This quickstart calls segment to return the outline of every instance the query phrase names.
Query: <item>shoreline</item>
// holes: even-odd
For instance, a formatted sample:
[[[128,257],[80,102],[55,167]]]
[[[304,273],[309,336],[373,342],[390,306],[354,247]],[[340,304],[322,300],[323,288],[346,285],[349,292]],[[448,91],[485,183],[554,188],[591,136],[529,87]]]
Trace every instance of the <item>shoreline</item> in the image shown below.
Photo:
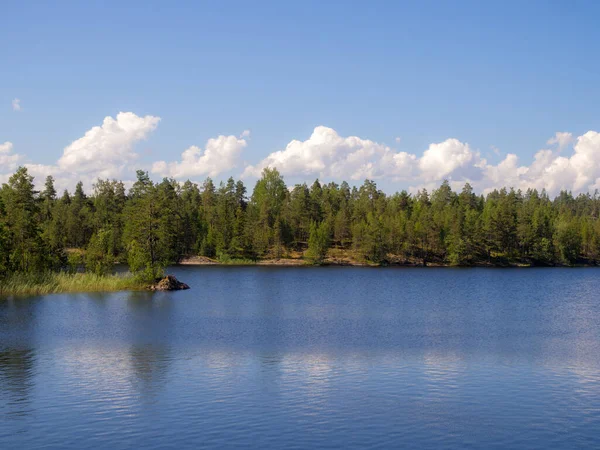
[[[140,280],[130,273],[99,275],[88,273],[47,272],[39,274],[20,274],[1,280],[0,289],[0,299],[15,297],[69,293],[122,292],[145,291],[167,291],[184,290],[191,288],[185,283],[181,282],[172,275],[166,275],[152,282]]]
[[[200,256],[191,256],[183,259],[176,264],[182,266],[263,266],[286,267],[325,267],[329,266],[344,267],[378,267],[437,268],[441,267],[448,268],[571,268],[598,267],[598,264],[592,263],[583,263],[571,265],[558,264],[548,265],[536,264],[532,262],[518,261],[512,261],[505,263],[497,263],[485,261],[481,261],[468,265],[453,265],[448,263],[438,262],[428,262],[424,265],[422,262],[402,260],[391,261],[385,264],[378,264],[358,261],[347,258],[343,259],[337,258],[327,258],[320,264],[314,264],[307,260],[299,258],[272,258],[253,261],[249,260],[242,260],[238,261],[234,260],[223,262],[216,259]]]
[[[142,282],[129,275],[117,274],[102,276],[87,274],[47,273],[45,274],[16,276],[4,280],[4,284],[0,288],[0,300],[12,297],[16,297],[68,293],[121,292],[189,289],[187,285],[168,275],[163,279],[173,278],[180,287],[174,288],[160,288],[158,280],[154,283]],[[383,268],[387,267],[406,268],[495,268],[499,269],[526,268],[586,268],[599,267],[599,265],[591,263],[568,266],[564,265],[545,265],[525,264],[521,262],[512,262],[508,264],[477,263],[467,266],[458,266],[433,262],[425,265],[413,262],[392,262],[388,264],[378,265],[346,260],[327,260],[320,264],[313,264],[306,260],[295,258],[268,259],[256,261],[243,260],[238,262],[234,260],[224,262],[204,257],[189,257],[170,267],[185,266],[213,266],[248,267],[252,266],[291,267],[348,267]]]

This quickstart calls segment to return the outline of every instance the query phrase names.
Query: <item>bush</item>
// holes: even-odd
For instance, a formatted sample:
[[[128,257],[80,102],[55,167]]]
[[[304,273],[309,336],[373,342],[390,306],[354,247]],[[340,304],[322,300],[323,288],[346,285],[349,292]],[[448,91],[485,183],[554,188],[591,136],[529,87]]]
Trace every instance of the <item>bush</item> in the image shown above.
[[[142,248],[136,240],[133,240],[129,245],[127,250],[128,254],[128,263],[129,269],[136,279],[143,282],[152,282],[164,275],[164,264],[152,263],[150,255]]]
[[[77,273],[80,267],[84,264],[84,260],[83,256],[80,252],[76,251],[68,254],[67,261],[67,272],[71,274]]]
[[[86,270],[97,275],[106,275],[112,273],[114,269],[114,260],[113,235],[112,230],[107,230],[101,229],[91,237],[86,253],[85,262]]]

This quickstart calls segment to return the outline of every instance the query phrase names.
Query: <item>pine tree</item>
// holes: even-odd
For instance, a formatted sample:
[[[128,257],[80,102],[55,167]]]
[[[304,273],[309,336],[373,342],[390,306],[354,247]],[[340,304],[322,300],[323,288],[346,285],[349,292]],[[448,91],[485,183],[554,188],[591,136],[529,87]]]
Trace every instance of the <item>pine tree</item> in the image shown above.
[[[12,270],[20,272],[36,272],[44,270],[50,267],[52,262],[41,235],[38,218],[40,213],[33,182],[33,177],[29,175],[26,167],[20,167],[15,174],[10,177],[8,184],[3,187],[3,195],[6,205],[6,221],[10,246],[9,263]]]
[[[330,232],[329,225],[324,221],[320,223],[313,221],[310,227],[310,235],[308,241],[308,248],[306,254],[307,258],[315,264],[319,264],[323,262],[327,254],[330,243]]]
[[[6,214],[3,201],[0,196],[0,279],[8,275],[10,267],[9,264],[9,257],[10,253],[9,238],[8,230],[6,224]]]

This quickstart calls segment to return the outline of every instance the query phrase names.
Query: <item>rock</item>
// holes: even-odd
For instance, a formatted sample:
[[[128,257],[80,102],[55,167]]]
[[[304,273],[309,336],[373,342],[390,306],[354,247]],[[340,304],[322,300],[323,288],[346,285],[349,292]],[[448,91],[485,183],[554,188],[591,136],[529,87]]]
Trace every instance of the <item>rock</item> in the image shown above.
[[[217,265],[221,263],[216,260],[207,257],[201,256],[192,256],[181,259],[178,264],[183,265]]]
[[[183,290],[191,288],[186,284],[179,281],[172,275],[167,275],[155,284],[150,286],[150,289],[154,291],[164,291]]]

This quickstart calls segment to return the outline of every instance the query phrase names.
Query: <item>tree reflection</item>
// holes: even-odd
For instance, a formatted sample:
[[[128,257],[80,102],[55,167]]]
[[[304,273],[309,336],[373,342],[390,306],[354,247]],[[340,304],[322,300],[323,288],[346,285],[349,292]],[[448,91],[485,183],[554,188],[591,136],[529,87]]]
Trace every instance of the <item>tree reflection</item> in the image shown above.
[[[151,394],[156,394],[166,382],[169,365],[171,358],[169,348],[165,346],[147,346],[132,346],[129,351],[132,373],[135,377],[135,381],[138,385],[139,390]]]
[[[0,412],[3,409],[2,404],[7,407],[7,414],[12,415],[21,415],[26,414],[29,401],[30,392],[33,386],[33,382],[35,359],[35,352],[31,349],[16,349],[10,348],[0,351]]]

